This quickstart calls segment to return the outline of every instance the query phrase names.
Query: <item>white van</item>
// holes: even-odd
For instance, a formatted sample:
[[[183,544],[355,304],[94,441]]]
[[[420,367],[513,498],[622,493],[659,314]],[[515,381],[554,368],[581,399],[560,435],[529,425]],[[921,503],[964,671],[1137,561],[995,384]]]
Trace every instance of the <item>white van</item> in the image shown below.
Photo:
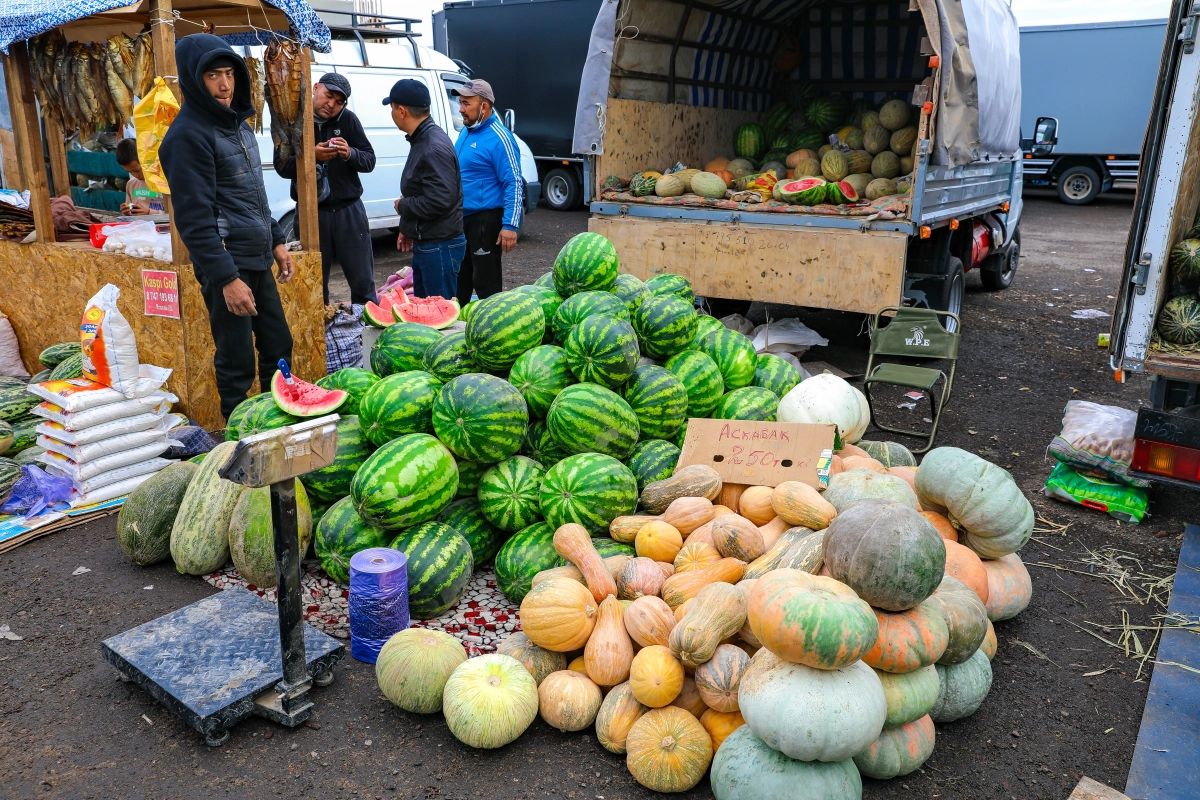
[[[314,53],[316,61],[312,66],[313,82],[327,72],[337,72],[348,77],[352,91],[347,106],[360,120],[376,154],[376,168],[360,176],[364,191],[362,198],[373,233],[382,234],[396,229],[399,222],[392,203],[400,194],[400,180],[410,148],[404,134],[395,127],[388,107],[381,103],[398,79],[415,79],[427,84],[432,101],[431,114],[435,122],[454,139],[463,126],[457,99],[448,93],[469,80],[454,62],[442,54],[419,45],[412,39],[401,38],[394,42],[376,43],[333,39],[331,53]],[[269,130],[270,113],[265,111],[264,132],[257,137],[264,167],[264,180],[272,213],[290,235],[296,202],[290,197],[290,182],[277,175],[272,164],[274,149]],[[526,181],[525,204],[527,213],[533,211],[540,197],[541,191],[535,160],[527,144],[516,136],[520,151],[522,174]],[[243,47],[241,53],[261,58],[264,47]]]

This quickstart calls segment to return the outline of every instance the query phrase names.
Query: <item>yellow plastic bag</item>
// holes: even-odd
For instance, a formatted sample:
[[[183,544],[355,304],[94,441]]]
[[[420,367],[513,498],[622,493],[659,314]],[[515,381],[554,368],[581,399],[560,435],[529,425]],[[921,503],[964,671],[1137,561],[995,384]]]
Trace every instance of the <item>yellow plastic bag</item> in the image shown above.
[[[153,89],[134,107],[134,120],[138,156],[148,188],[165,195],[171,193],[158,156],[159,145],[181,107],[162,77],[155,77]]]

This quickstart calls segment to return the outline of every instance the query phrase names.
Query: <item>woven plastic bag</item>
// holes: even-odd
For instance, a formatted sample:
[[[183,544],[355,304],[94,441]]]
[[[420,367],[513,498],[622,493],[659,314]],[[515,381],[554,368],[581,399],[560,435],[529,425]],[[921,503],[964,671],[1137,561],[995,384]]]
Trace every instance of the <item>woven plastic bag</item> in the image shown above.
[[[1135,411],[1115,406],[1107,406],[1080,400],[1070,400],[1065,407],[1061,432],[1051,441],[1047,451],[1059,461],[1086,470],[1095,470],[1117,481],[1131,486],[1146,487],[1148,483],[1128,475],[1133,452],[1137,415]]]
[[[1148,508],[1148,492],[1144,489],[1129,486],[1077,471],[1062,462],[1055,465],[1043,488],[1046,496],[1102,511],[1119,520],[1136,524],[1142,520]]]
[[[136,135],[138,157],[148,188],[163,194],[171,193],[158,155],[159,145],[181,107],[162,77],[155,77],[153,89],[135,106],[133,117]]]
[[[124,394],[132,389],[138,380],[139,360],[135,334],[132,328],[118,308],[119,290],[115,285],[107,284],[87,302],[80,327],[80,331],[84,378],[110,387]]]

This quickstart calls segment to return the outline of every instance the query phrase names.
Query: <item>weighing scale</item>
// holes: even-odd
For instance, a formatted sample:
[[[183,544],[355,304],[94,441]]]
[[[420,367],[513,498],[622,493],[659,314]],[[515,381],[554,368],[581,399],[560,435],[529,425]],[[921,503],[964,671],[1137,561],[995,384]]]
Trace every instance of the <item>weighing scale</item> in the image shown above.
[[[230,738],[229,728],[253,714],[292,728],[309,719],[313,705],[307,696],[311,684],[325,686],[333,681],[332,668],[346,655],[345,645],[303,623],[295,485],[295,477],[331,464],[336,456],[338,415],[334,414],[244,438],[217,472],[221,477],[251,488],[270,486],[278,601],[277,606],[240,587],[228,589],[102,642],[103,658],[117,669],[123,681],[133,681],[204,736],[207,744],[219,747]]]

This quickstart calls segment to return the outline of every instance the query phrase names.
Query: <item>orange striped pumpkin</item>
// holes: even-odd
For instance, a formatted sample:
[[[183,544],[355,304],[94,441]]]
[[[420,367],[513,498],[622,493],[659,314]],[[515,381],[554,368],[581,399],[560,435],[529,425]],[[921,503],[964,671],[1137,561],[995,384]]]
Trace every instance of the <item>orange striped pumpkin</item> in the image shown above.
[[[907,673],[936,662],[945,650],[949,639],[948,629],[940,611],[934,604],[926,601],[904,612],[889,612],[873,609],[877,621],[878,635],[873,646],[862,657],[863,661],[874,668],[890,673]]]

